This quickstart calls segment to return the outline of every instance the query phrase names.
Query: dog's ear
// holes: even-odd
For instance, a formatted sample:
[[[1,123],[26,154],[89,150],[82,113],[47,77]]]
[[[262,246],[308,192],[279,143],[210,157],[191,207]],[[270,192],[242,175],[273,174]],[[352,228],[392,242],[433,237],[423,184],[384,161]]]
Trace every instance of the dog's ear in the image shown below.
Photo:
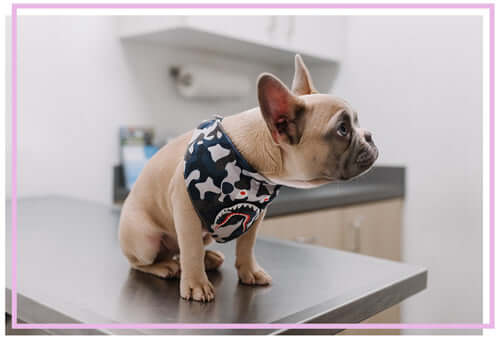
[[[265,73],[261,75],[258,80],[258,99],[263,117],[276,144],[281,144],[285,143],[293,145],[298,143],[302,135],[304,124],[305,103],[298,97],[291,93],[283,83],[273,75]]]
[[[298,53],[295,57],[295,72],[293,81],[292,86],[292,92],[296,95],[304,95],[318,93],[314,86],[309,72],[300,55]]]

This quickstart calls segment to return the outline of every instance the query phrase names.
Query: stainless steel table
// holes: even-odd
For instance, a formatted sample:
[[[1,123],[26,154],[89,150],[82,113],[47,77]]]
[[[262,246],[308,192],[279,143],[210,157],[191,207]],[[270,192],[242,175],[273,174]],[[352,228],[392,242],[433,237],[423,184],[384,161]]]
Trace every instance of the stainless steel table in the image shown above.
[[[130,269],[119,248],[117,237],[118,213],[110,207],[74,199],[59,197],[21,199],[18,203],[18,318],[26,322],[33,323],[286,323],[344,323],[359,322],[426,288],[427,272],[421,267],[374,258],[346,252],[273,240],[257,240],[256,257],[273,277],[273,285],[269,287],[251,287],[239,285],[234,266],[234,243],[212,246],[224,252],[226,261],[220,271],[211,273],[209,277],[218,292],[215,301],[207,304],[185,301],[179,298],[178,281],[164,280]],[[288,330],[111,330],[102,329],[89,332],[109,334],[139,333],[150,334],[270,334],[296,331]],[[10,290],[11,286],[11,203],[7,201],[7,273],[6,277],[7,311],[11,310]],[[54,332],[75,333],[79,330]],[[327,333],[334,333],[341,330],[332,330]]]

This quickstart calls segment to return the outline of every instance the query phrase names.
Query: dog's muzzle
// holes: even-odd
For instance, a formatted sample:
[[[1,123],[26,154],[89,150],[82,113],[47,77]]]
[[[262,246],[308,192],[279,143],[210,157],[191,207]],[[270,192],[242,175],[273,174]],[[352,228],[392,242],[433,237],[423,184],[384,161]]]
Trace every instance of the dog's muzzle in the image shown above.
[[[359,167],[363,168],[367,168],[371,166],[376,160],[378,157],[378,150],[376,146],[375,145],[371,145],[366,147],[358,153],[355,162]]]

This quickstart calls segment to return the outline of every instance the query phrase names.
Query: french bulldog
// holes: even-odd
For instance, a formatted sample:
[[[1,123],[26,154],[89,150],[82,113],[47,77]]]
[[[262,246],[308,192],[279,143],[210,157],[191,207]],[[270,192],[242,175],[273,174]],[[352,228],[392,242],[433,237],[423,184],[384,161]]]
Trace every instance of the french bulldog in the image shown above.
[[[331,182],[351,179],[368,171],[379,155],[370,132],[360,127],[357,112],[345,101],[327,94],[321,94],[315,89],[310,74],[301,57],[297,55],[295,59],[295,72],[291,91],[273,74],[266,73],[259,75],[257,83],[258,107],[224,118],[204,122],[196,129],[179,136],[159,150],[146,164],[124,203],[120,217],[119,238],[121,248],[132,268],[164,278],[180,278],[180,294],[182,298],[205,302],[213,300],[215,296],[214,288],[205,272],[217,269],[225,261],[222,253],[204,248],[214,239],[219,242],[236,239],[236,268],[241,283],[249,285],[269,285],[272,277],[257,263],[254,252],[257,230],[265,214],[267,204],[275,198],[281,185],[299,188],[314,188]]]

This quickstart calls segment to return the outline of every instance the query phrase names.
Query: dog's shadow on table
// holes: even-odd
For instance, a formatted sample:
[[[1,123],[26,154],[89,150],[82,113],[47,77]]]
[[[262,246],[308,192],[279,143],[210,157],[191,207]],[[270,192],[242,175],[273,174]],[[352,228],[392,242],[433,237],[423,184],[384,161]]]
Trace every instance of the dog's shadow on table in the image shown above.
[[[140,323],[199,323],[222,322],[236,322],[247,317],[252,307],[254,299],[257,293],[270,288],[266,287],[254,287],[242,285],[228,275],[236,273],[213,271],[208,273],[209,278],[216,290],[216,297],[214,301],[207,303],[188,301],[181,298],[179,292],[179,279],[173,279],[166,280],[130,268],[128,276],[121,289],[117,310],[119,322]]]

